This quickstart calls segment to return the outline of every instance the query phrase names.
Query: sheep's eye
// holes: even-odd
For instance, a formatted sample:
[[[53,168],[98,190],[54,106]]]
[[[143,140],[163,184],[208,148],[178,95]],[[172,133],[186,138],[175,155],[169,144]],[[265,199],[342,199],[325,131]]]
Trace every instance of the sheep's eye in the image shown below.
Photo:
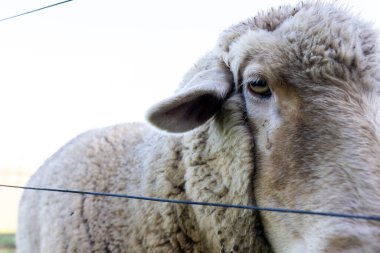
[[[252,94],[261,98],[270,98],[272,94],[272,93],[267,83],[264,79],[257,79],[253,81],[252,81],[247,84],[247,87],[251,94]]]

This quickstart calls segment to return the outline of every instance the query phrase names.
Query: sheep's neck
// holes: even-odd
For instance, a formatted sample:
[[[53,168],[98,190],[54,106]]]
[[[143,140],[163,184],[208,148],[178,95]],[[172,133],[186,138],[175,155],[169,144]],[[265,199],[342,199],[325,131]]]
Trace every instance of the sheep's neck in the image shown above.
[[[225,116],[222,120],[216,119],[185,136],[183,140],[184,150],[185,184],[186,197],[195,201],[213,202],[246,205],[254,205],[253,182],[254,175],[253,148],[252,135],[245,124],[237,125],[230,122]],[[198,233],[191,231],[193,241],[205,244],[207,252],[271,252],[265,239],[258,214],[249,210],[219,208],[215,207],[204,207],[194,206],[186,215],[196,220]],[[228,115],[228,109],[225,109],[224,116]]]

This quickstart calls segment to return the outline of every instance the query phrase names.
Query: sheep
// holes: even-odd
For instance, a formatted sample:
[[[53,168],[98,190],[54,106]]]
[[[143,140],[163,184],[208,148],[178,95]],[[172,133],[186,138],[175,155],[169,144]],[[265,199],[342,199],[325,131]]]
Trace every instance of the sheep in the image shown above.
[[[200,59],[186,75],[174,95],[152,107],[147,114],[148,120],[161,131],[143,123],[124,124],[87,132],[74,139],[49,158],[30,180],[28,186],[119,193],[173,199],[288,208],[329,212],[376,214],[380,213],[380,124],[378,111],[380,74],[376,32],[372,26],[335,3],[307,2],[292,6],[284,6],[261,13],[224,31],[213,49]],[[369,252],[380,252],[380,223],[373,221],[353,220],[202,206],[193,206],[81,195],[25,191],[20,206],[17,240],[18,252],[248,252]]]

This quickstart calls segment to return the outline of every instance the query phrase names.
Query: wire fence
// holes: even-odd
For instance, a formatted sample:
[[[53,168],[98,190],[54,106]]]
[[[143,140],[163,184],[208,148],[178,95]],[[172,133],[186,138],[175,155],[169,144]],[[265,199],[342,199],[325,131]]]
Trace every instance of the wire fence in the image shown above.
[[[132,199],[147,201],[152,201],[157,202],[177,204],[192,205],[204,206],[208,206],[224,208],[247,209],[257,211],[273,212],[293,214],[306,215],[311,215],[333,217],[337,218],[356,219],[367,220],[380,221],[380,215],[352,214],[329,212],[325,212],[302,210],[282,208],[263,207],[246,205],[240,205],[220,203],[204,202],[191,201],[171,199],[157,198],[148,197],[142,196],[136,196],[124,194],[120,194],[100,192],[85,191],[62,189],[47,188],[35,187],[26,187],[11,185],[7,185],[1,184],[0,187],[13,188],[28,190],[65,193],[74,194],[90,195],[104,197],[110,197]],[[46,9],[73,1],[74,0],[67,0],[39,8],[12,16],[6,18],[0,19],[0,22],[26,15]]]
[[[138,196],[123,194],[108,193],[102,192],[82,191],[78,190],[58,189],[52,188],[30,187],[26,187],[11,185],[0,185],[0,187],[13,188],[28,190],[54,192],[75,194],[90,195],[104,197],[110,197],[132,199],[157,202],[189,205],[208,206],[224,208],[247,209],[258,211],[274,212],[283,213],[306,215],[326,216],[330,217],[352,219],[358,219],[367,220],[380,221],[380,216],[376,215],[354,214],[350,214],[330,212],[325,212],[302,210],[282,208],[263,207],[247,205],[239,205],[222,203],[204,202],[191,201],[171,199],[157,198],[141,196]]]

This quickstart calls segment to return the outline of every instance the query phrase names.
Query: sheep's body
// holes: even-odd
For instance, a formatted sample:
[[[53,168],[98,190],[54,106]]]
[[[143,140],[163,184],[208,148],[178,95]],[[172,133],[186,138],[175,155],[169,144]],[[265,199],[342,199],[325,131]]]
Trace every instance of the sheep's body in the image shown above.
[[[240,126],[233,127],[227,126],[228,132],[210,132],[208,126],[186,136],[170,136],[159,134],[142,124],[123,125],[92,131],[78,137],[56,153],[32,178],[28,185],[47,187],[117,193],[166,198],[240,204],[247,205],[252,204],[249,188],[252,175],[251,143],[250,134]],[[243,252],[254,252],[253,244],[260,244],[256,236],[261,230],[254,229],[256,217],[249,211],[206,207],[197,207],[115,198],[109,198],[80,195],[26,191],[23,198],[20,217],[35,217],[20,225],[18,231],[18,252],[208,252],[228,252],[239,249]],[[226,135],[227,141],[220,139],[219,134]],[[242,176],[236,177],[236,173]]]
[[[380,99],[379,57],[376,45],[376,36],[371,27],[335,5],[317,2],[275,9],[234,26],[223,33],[215,49],[206,55],[189,71],[176,94],[153,107],[147,114],[150,122],[162,129],[182,135],[168,135],[143,125],[122,125],[90,132],[77,138],[59,151],[43,165],[29,182],[29,186],[116,193],[185,200],[268,206],[331,212],[377,214],[380,210],[380,120],[378,110]],[[258,213],[253,211],[199,206],[192,206],[80,195],[25,191],[21,205],[17,241],[19,253],[40,252],[200,252],[214,253],[247,252],[308,253],[331,252],[380,252],[380,224],[376,223],[280,214],[267,212]]]

